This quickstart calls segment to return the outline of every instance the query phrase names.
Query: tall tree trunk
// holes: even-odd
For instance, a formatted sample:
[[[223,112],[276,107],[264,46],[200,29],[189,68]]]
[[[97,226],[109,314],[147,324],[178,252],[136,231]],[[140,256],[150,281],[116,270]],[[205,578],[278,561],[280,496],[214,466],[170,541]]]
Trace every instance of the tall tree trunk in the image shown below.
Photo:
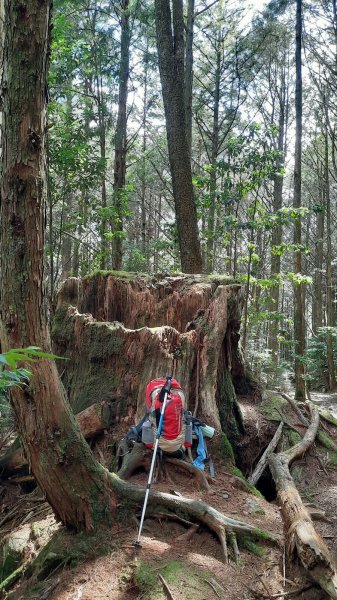
[[[247,266],[247,280],[245,288],[245,292],[243,312],[242,344],[242,350],[245,357],[247,345],[247,337],[248,315],[248,307],[250,292],[250,284],[252,272],[251,273],[252,265],[252,257],[255,234],[255,231],[252,227],[249,237],[248,263]],[[256,213],[257,202],[258,198],[258,194],[256,194],[251,215],[252,222],[254,222]]]
[[[63,280],[68,278],[71,274],[72,260],[72,240],[70,236],[65,232],[63,232],[62,237],[61,263],[62,272],[61,277]],[[70,198],[69,198],[65,212],[66,221],[70,216],[71,202]]]
[[[189,151],[191,158],[192,138],[192,105],[193,83],[193,50],[194,28],[194,18],[195,0],[188,0],[187,7],[186,39],[185,62],[185,97],[186,119],[186,134]]]
[[[148,83],[148,73],[149,51],[149,44],[147,38],[146,48],[144,58],[144,85],[143,108],[143,113],[142,126],[143,130],[142,149],[142,159],[141,182],[141,242],[142,254],[146,260],[147,269],[149,267],[147,237],[146,207],[145,205],[146,195],[146,160],[147,138],[147,123]]]
[[[335,325],[335,319],[333,303],[334,296],[333,291],[332,262],[332,246],[331,213],[330,189],[329,172],[329,154],[328,131],[326,126],[325,133],[325,181],[326,203],[326,221],[327,243],[326,266],[326,296],[327,324],[328,328],[327,333],[327,359],[329,386],[329,391],[334,391],[337,389],[337,385],[333,351],[333,339],[331,330]]]
[[[285,139],[286,95],[285,69],[282,69],[282,77],[281,88],[279,92],[279,109],[278,130],[277,149],[280,153],[280,157],[278,161],[278,167],[282,168],[284,161]],[[279,361],[279,347],[278,336],[279,323],[277,319],[272,319],[270,323],[269,336],[269,347],[273,364],[277,365]],[[275,213],[282,208],[283,198],[283,175],[278,174],[274,176],[273,199],[273,212]],[[270,310],[277,313],[279,309],[280,288],[277,282],[270,291]],[[271,263],[270,274],[272,278],[280,274],[281,266],[281,256],[277,253],[271,255]],[[271,242],[272,248],[282,243],[282,225],[273,228]]]
[[[105,119],[101,112],[102,106],[99,109],[100,114],[99,118],[100,134],[100,157],[104,165],[104,169],[102,174],[101,187],[101,201],[102,215],[100,225],[100,269],[105,270],[107,266],[107,241],[106,237],[107,229],[107,217],[105,211],[107,207],[106,170],[105,172],[106,164],[106,146],[105,123]]]
[[[296,64],[296,77],[295,100],[296,121],[295,154],[294,177],[294,194],[293,205],[295,209],[301,208],[301,188],[302,178],[301,174],[302,152],[302,66],[301,61],[302,49],[302,0],[297,0],[296,23],[296,52],[295,56]],[[305,317],[304,294],[304,286],[300,283],[294,284],[294,330],[295,352],[295,396],[298,401],[305,401],[305,392],[304,365],[303,361],[305,346]],[[294,244],[301,246],[301,218],[299,217],[294,220]],[[302,259],[301,250],[299,249],[295,251],[294,262],[294,268],[295,274],[302,275]]]
[[[169,157],[173,189],[178,235],[181,264],[182,271],[186,273],[202,273],[202,261],[199,238],[196,209],[193,196],[191,164],[189,150],[186,135],[186,114],[184,96],[184,34],[183,5],[182,0],[172,0],[173,11],[171,16],[170,0],[155,0],[155,8],[158,56],[166,123]]]
[[[127,136],[127,104],[128,90],[130,51],[130,23],[129,0],[122,0],[121,5],[121,48],[119,78],[119,91],[118,112],[115,139],[114,182],[113,202],[115,210],[113,221],[113,233],[114,235],[112,244],[113,262],[113,267],[116,271],[121,269],[123,253],[123,225],[125,209],[125,194],[126,172]]]
[[[315,254],[315,266],[313,282],[312,320],[312,327],[314,335],[318,335],[319,328],[323,326],[323,301],[322,288],[323,250],[324,223],[325,217],[325,211],[321,210],[316,216]],[[321,173],[317,172],[320,183],[320,193],[321,201],[323,204],[323,185]],[[320,172],[321,168],[319,163],[318,168]]]
[[[0,217],[0,244],[2,259],[0,279],[0,334],[2,350],[31,345],[39,346],[48,352],[51,348],[47,317],[48,313],[44,281],[45,277],[44,256],[46,193],[46,104],[47,72],[49,49],[50,1],[30,0],[23,4],[5,0],[5,45],[2,87],[4,122],[4,146]],[[113,505],[112,497],[108,492],[108,481],[81,434],[64,395],[64,391],[59,381],[55,362],[41,359],[29,366],[32,373],[30,386],[22,390],[16,389],[12,395],[12,403],[22,444],[33,474],[59,519],[77,529],[88,528],[108,521]]]
[[[217,172],[217,159],[219,148],[219,112],[220,90],[221,53],[221,33],[219,32],[217,41],[216,64],[214,91],[213,120],[212,138],[211,159],[212,170],[210,174],[210,205],[208,214],[207,229],[207,272],[211,273],[213,269],[214,239],[215,214],[216,204]]]

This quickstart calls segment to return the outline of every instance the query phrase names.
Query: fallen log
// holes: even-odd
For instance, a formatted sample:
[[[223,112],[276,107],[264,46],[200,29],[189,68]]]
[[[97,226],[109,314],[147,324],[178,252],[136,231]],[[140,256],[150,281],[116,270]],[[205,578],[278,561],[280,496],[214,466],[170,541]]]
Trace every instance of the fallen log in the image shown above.
[[[104,402],[91,405],[87,408],[76,415],[82,434],[86,439],[90,439],[101,433],[111,425],[111,414],[109,402]],[[11,446],[0,459],[0,476],[7,477],[24,468],[27,464],[18,439],[16,439]]]
[[[252,474],[248,479],[248,482],[255,485],[260,478],[268,463],[269,456],[273,453],[276,448],[281,436],[283,427],[283,422],[281,422],[271,441],[267,447],[254,470]]]
[[[303,456],[313,443],[317,435],[319,424],[319,414],[316,408],[312,412],[312,420],[303,439],[296,445],[285,451],[275,454],[271,454],[268,462],[278,492],[277,496],[281,509],[286,535],[288,554],[293,555],[295,548],[302,564],[309,574],[333,599],[337,599],[337,574],[328,549],[322,538],[316,532],[309,512],[303,503],[289,471],[290,465],[298,458]]]

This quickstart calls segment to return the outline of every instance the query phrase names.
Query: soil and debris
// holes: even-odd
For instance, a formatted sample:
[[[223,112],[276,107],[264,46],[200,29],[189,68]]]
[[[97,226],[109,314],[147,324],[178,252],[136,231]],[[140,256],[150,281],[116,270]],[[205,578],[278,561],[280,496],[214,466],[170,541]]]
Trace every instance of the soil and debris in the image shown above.
[[[29,564],[35,557],[36,569],[28,569],[3,597],[12,600],[36,599],[61,600],[128,600],[132,598],[140,600],[210,600],[218,598],[229,600],[279,599],[294,598],[301,600],[327,600],[328,596],[313,584],[299,565],[288,562],[283,541],[283,526],[270,474],[266,473],[257,486],[269,502],[246,484],[239,470],[224,464],[223,460],[214,456],[216,476],[209,493],[198,491],[194,479],[169,466],[170,481],[154,482],[153,488],[162,491],[175,492],[194,499],[201,499],[228,515],[279,535],[280,545],[254,544],[249,539],[240,541],[240,563],[224,564],[220,543],[205,527],[177,522],[164,518],[146,518],[139,551],[136,555],[133,545],[136,538],[138,523],[136,516],[127,511],[121,512],[111,532],[94,536],[75,535],[65,531],[55,520],[49,507],[39,490],[28,491],[25,482],[4,481],[0,483],[0,537],[11,535],[23,540],[20,561]],[[337,563],[337,518],[335,514],[337,485],[336,454],[317,442],[303,459],[293,464],[292,475],[305,503],[315,519],[315,526],[329,547]],[[260,406],[247,397],[239,399],[247,429],[238,450],[238,465],[248,475],[272,437],[281,418],[286,423],[282,440],[283,448],[296,442],[296,435],[303,435],[305,429],[291,409],[277,394],[272,394]],[[111,465],[111,456],[113,433],[101,437],[93,449],[98,459],[107,466]],[[337,398],[333,395],[312,395],[312,401],[337,410]],[[324,431],[337,445],[337,428],[324,422]],[[147,474],[143,471],[135,474],[130,481],[146,486]],[[54,547],[48,544],[43,561],[39,566],[37,557],[50,538],[57,540]],[[212,441],[208,447],[212,454]]]

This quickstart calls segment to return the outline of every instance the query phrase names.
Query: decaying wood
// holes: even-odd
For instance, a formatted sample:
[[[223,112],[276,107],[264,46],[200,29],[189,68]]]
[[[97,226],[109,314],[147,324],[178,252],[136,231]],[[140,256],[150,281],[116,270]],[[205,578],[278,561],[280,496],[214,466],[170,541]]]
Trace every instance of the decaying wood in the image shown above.
[[[337,575],[327,546],[315,530],[308,510],[303,503],[290,474],[289,467],[297,458],[302,457],[314,442],[319,426],[319,414],[316,408],[312,410],[312,420],[303,439],[297,444],[286,451],[270,455],[269,460],[269,466],[277,489],[279,502],[286,531],[288,555],[292,554],[296,548],[297,554],[302,564],[311,576],[333,599],[337,599]]]
[[[100,402],[92,405],[77,414],[76,418],[79,424],[82,434],[86,439],[90,439],[102,432],[112,424],[113,420],[111,412],[111,404],[108,402]]]
[[[305,427],[309,427],[309,423],[308,421],[301,411],[296,401],[287,394],[283,392],[276,392],[280,395],[289,403],[301,422]]]
[[[98,404],[94,404],[90,406],[76,415],[76,418],[80,427],[82,435],[87,439],[89,439],[101,433],[111,425],[111,414],[109,402],[103,402]],[[8,477],[11,474],[22,469],[27,463],[18,440],[15,440],[11,446],[0,459],[0,475]]]
[[[6,451],[0,459],[0,476],[7,476],[19,470],[27,464],[22,452],[20,444],[19,439],[16,439],[10,447]]]
[[[323,511],[313,508],[308,507],[308,510],[312,519],[314,520],[323,521],[327,523],[332,523],[332,520],[327,517],[324,511]]]
[[[294,411],[297,415],[301,421],[304,426],[309,427],[309,423],[308,419],[304,416],[295,400],[288,395],[282,392],[277,392],[284,398],[285,398],[292,407]],[[331,438],[327,440],[327,436],[319,429],[317,433],[317,438],[321,444],[331,450],[337,451],[337,446]],[[308,407],[309,411],[314,409],[318,411],[319,415],[323,411],[312,403],[306,402],[305,406]]]
[[[281,436],[283,427],[283,423],[282,420],[271,441],[267,447],[254,470],[252,474],[248,479],[251,484],[255,485],[260,478],[267,465],[270,454],[272,454],[276,448]]]

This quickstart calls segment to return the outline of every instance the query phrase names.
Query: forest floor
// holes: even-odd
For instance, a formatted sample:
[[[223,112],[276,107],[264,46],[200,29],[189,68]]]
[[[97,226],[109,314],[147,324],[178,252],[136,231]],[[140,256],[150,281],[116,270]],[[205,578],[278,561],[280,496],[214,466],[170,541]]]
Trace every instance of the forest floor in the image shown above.
[[[146,519],[141,540],[142,547],[136,556],[133,547],[137,532],[137,522],[129,513],[122,516],[105,541],[90,538],[83,553],[83,537],[79,545],[77,535],[64,534],[37,490],[27,494],[19,493],[19,486],[7,483],[0,487],[0,503],[2,516],[14,510],[15,521],[6,520],[7,531],[14,526],[20,530],[25,527],[46,532],[46,537],[64,535],[65,559],[47,574],[18,582],[7,597],[11,600],[31,599],[40,600],[165,600],[210,600],[220,598],[228,600],[280,599],[293,598],[301,600],[327,600],[328,596],[309,581],[303,569],[293,561],[289,562],[284,548],[282,519],[274,496],[273,485],[267,474],[260,487],[271,501],[253,495],[237,474],[224,467],[223,462],[215,459],[216,476],[209,493],[198,491],[194,480],[170,467],[171,482],[155,483],[152,488],[163,491],[176,491],[187,497],[203,500],[228,515],[280,535],[280,545],[253,545],[245,539],[245,547],[240,546],[240,560],[238,566],[232,561],[224,565],[220,543],[206,528],[199,526],[190,539],[186,538],[189,526],[164,519]],[[304,458],[294,464],[292,473],[304,503],[325,513],[322,521],[315,521],[315,526],[329,547],[337,565],[337,519],[336,515],[337,471],[332,454],[316,443]],[[267,416],[251,398],[240,398],[247,434],[241,448],[241,455],[245,454],[246,465],[264,449],[277,425],[272,414]],[[312,394],[312,401],[332,408],[337,417],[337,395]],[[285,402],[283,417],[292,429],[303,435],[304,429]],[[97,453],[103,462],[108,461],[109,445],[106,438]],[[147,478],[145,471],[132,476],[131,481],[145,486]],[[337,443],[337,428],[324,424],[332,439]],[[67,551],[76,545],[81,549],[76,558],[76,552],[70,552],[71,560],[67,560]],[[32,544],[30,550],[33,558],[35,552]],[[212,441],[208,447],[212,454]],[[100,555],[96,555],[96,545]],[[1,533],[5,533],[3,524]]]

